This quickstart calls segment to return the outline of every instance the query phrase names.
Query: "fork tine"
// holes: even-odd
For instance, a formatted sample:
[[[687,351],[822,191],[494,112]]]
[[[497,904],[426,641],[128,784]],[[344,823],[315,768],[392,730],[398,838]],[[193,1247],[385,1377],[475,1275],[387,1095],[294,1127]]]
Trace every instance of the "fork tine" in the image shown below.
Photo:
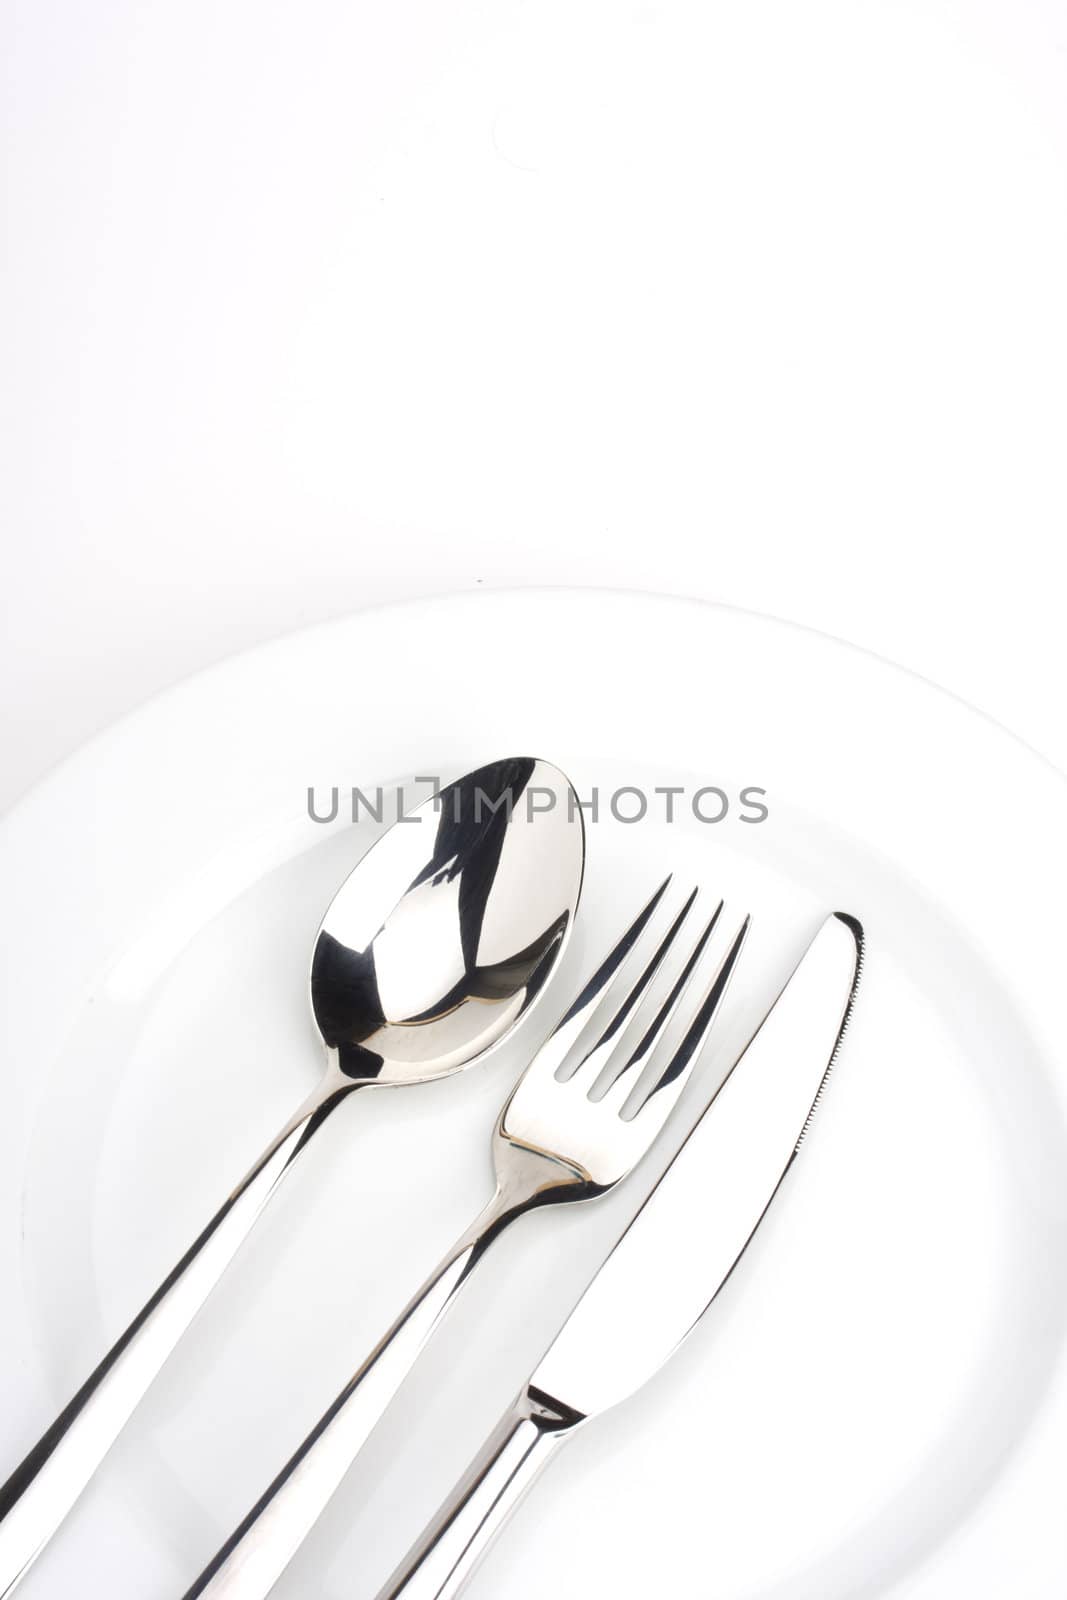
[[[698,891],[694,888],[639,976],[628,992],[594,1045],[584,1055],[576,1068],[565,1081],[574,1082],[580,1078],[587,1087],[592,1087],[615,1050],[617,1042],[638,1003],[652,981],[695,901]]]
[[[746,916],[710,982],[701,1005],[680,1043],[641,1103],[627,1120],[636,1120],[644,1115],[655,1101],[657,1117],[663,1121],[680,1094],[709,1034],[748,933],[751,919]]]
[[[698,939],[669,993],[636,1047],[617,1075],[608,1084],[603,1094],[594,1097],[598,1102],[613,1099],[618,1110],[624,1104],[675,1012],[697,964],[718,922],[725,902],[720,900]]]
[[[601,964],[588,980],[572,1004],[540,1048],[535,1058],[539,1070],[555,1074],[563,1063],[599,1006],[622,964],[643,932],[671,882],[673,874],[668,874]]]

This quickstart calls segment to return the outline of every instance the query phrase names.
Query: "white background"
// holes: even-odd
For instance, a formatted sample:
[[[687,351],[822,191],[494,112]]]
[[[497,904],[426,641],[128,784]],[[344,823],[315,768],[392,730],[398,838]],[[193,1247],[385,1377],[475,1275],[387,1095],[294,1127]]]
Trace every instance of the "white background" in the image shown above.
[[[1,520],[5,545],[2,803],[97,728],[188,671],[300,624],[408,594],[532,582],[633,586],[705,596],[793,619],[863,644],[945,684],[1066,764],[1061,570],[1067,365],[1067,9],[1048,0],[941,0],[919,3],[390,0],[390,4],[260,0],[5,0],[0,45],[5,214]]]

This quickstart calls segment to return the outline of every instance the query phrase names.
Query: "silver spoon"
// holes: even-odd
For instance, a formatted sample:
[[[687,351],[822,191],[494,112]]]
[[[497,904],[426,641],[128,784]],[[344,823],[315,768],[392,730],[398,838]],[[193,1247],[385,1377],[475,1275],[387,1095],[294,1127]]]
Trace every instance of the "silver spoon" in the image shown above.
[[[309,976],[312,1010],[327,1051],[323,1077],[0,1491],[0,1597],[9,1595],[74,1503],[289,1168],[342,1100],[361,1086],[419,1083],[453,1073],[483,1055],[522,1018],[557,963],[573,923],[584,869],[584,827],[572,788],[558,769],[530,758],[515,758],[476,769],[397,821],[371,848],[337,892],[317,933]]]

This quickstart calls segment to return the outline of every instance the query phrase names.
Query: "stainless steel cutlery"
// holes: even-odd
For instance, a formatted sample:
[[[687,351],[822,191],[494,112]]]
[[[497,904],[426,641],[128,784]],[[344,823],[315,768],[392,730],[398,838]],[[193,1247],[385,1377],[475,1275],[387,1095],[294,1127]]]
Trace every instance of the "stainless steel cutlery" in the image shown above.
[[[309,981],[311,1009],[327,1054],[322,1078],[0,1490],[0,1600],[11,1594],[77,1498],[279,1184],[335,1109],[356,1089],[413,1084],[455,1073],[485,1055],[530,1011],[567,943],[582,887],[586,849],[581,808],[562,772],[533,758],[512,758],[471,772],[398,821],[366,854],[335,896],[315,937]],[[653,1145],[694,1070],[744,947],[749,919],[723,934],[722,903],[702,911],[696,890],[672,904],[668,876],[611,949],[531,1059],[499,1115],[491,1141],[496,1186],[486,1205],[388,1329],[183,1599],[263,1600],[312,1528],[429,1339],[490,1247],[520,1217],[537,1208],[596,1199],[626,1179]],[[473,1467],[379,1595],[379,1600],[450,1600],[461,1591],[506,1518],[566,1438],[644,1383],[697,1324],[731,1273],[765,1214],[806,1135],[852,1008],[862,956],[862,929],[841,912],[826,920],[750,1042],[605,1260]]]
[[[555,767],[527,757],[487,765],[448,786],[387,831],[357,865],[330,905],[315,941],[310,974],[311,1005],[327,1051],[323,1078],[222,1206],[0,1491],[0,1596],[9,1596],[84,1487],[284,1176],[337,1106],[357,1088],[418,1083],[456,1072],[486,1053],[524,1016],[555,965],[570,932],[584,874],[584,831],[569,783]],[[536,789],[538,804],[525,803]]]
[[[733,1270],[776,1194],[810,1124],[852,1006],[862,950],[862,931],[852,918],[838,915],[827,920],[743,1055],[605,1262],[466,1477],[377,1598],[381,1600],[454,1600],[504,1522],[562,1443],[591,1417],[624,1400],[656,1372],[698,1322]]]
[[[722,909],[721,901],[693,941],[664,998],[653,1006],[647,992],[694,907],[694,890],[647,955],[643,935],[668,886],[664,882],[599,967],[534,1058],[500,1114],[492,1142],[497,1187],[486,1207],[392,1325],[187,1595],[246,1600],[266,1595],[314,1524],[432,1332],[491,1243],[524,1212],[545,1205],[587,1200],[606,1193],[628,1174],[652,1144],[684,1086],[716,1016],[747,933],[747,918],[694,1000],[686,1003],[683,1037],[659,1060],[655,1049],[682,1006]],[[612,1004],[613,985],[628,957],[638,972]],[[591,1041],[571,1057],[602,1008],[609,1013]],[[644,1028],[632,1049],[625,1046],[631,1024]]]

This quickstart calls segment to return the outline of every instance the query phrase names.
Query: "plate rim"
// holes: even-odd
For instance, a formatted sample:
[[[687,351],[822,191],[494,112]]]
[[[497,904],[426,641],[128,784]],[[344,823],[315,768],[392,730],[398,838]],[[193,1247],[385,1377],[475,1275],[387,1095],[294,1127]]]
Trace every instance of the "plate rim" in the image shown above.
[[[880,652],[796,619],[727,602],[673,591],[609,586],[553,584],[506,584],[468,589],[454,589],[377,602],[285,630],[199,666],[156,689],[83,739],[39,774],[0,813],[0,833],[57,780],[68,775],[71,768],[171,700],[232,669],[238,663],[252,663],[321,635],[342,631],[368,618],[450,607],[458,601],[486,603],[499,596],[544,597],[570,596],[648,601],[721,613],[791,632],[818,644],[850,653],[869,664],[897,675],[949,702],[1005,738],[1067,786],[1067,773],[1043,752],[989,712],[938,681]]]

